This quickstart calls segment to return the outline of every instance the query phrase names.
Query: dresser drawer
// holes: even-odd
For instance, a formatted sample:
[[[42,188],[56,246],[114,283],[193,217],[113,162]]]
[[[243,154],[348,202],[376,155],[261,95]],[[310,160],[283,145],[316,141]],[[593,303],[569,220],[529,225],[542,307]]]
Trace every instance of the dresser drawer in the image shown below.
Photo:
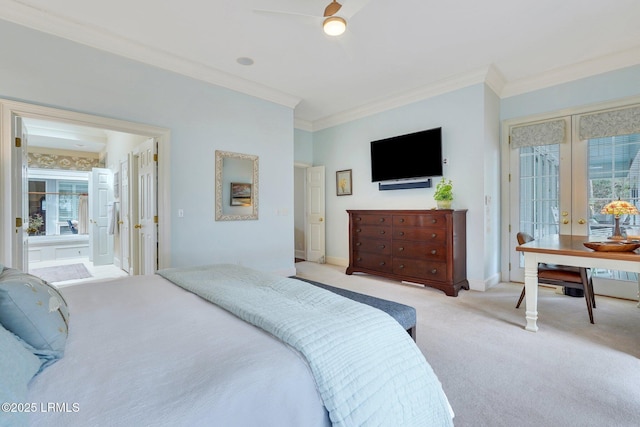
[[[425,261],[401,258],[393,258],[393,273],[399,275],[437,281],[447,281],[446,262]]]
[[[360,225],[385,225],[392,226],[392,215],[376,214],[354,214],[351,219],[353,227],[357,227]]]
[[[392,265],[391,256],[387,255],[388,256],[358,251],[354,251],[353,260],[354,267],[357,267],[374,270],[382,272],[392,272]]]
[[[428,227],[424,228],[400,227],[393,226],[393,240],[408,240],[419,241],[444,246],[446,243],[446,230],[444,229]]]
[[[425,227],[429,226],[434,227],[445,227],[446,223],[446,215],[435,212],[433,213],[414,215],[393,215],[393,225],[396,226]]]
[[[395,240],[392,245],[394,257],[398,257],[415,259],[437,261],[446,261],[447,254],[445,246],[436,245],[414,241],[401,241]]]
[[[374,253],[384,255],[392,255],[392,245],[389,238],[385,240],[379,239],[359,238],[362,236],[355,236],[353,242],[354,250],[359,252],[363,252]]]
[[[362,238],[376,239],[385,240],[391,240],[392,234],[392,227],[390,226],[357,225],[353,228],[352,232],[355,240]]]

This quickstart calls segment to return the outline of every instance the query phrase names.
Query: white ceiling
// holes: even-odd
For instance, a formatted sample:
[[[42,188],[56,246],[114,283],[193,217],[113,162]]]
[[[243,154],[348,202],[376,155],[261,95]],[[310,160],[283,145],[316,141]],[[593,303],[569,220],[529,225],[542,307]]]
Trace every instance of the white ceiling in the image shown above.
[[[269,100],[294,107],[297,126],[311,130],[460,87],[485,81],[503,97],[623,67],[640,63],[640,0],[459,0],[439,1],[417,0],[342,0],[343,8],[338,14],[348,18],[347,33],[333,39],[322,34],[320,17],[330,0],[112,0],[99,2],[82,0],[0,0],[0,18]],[[253,59],[253,65],[245,66],[236,62],[241,56]],[[290,14],[266,13],[259,10],[282,11]]]
[[[117,133],[108,130],[59,122],[55,122],[31,118],[22,118],[23,126],[27,133],[29,147],[37,147],[51,149],[61,149],[69,151],[74,151],[100,153],[106,148],[109,133]]]

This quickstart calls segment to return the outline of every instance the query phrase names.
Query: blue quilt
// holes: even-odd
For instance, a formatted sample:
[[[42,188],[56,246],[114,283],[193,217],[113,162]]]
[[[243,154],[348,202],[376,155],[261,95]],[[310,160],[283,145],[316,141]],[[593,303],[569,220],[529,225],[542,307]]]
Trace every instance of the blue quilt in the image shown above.
[[[263,329],[299,351],[306,359],[314,376],[318,390],[334,426],[453,426],[452,415],[448,401],[434,372],[406,331],[391,317],[378,309],[344,298],[329,291],[291,279],[235,265],[223,264],[190,268],[160,270],[159,274],[177,285],[210,301],[248,322]]]

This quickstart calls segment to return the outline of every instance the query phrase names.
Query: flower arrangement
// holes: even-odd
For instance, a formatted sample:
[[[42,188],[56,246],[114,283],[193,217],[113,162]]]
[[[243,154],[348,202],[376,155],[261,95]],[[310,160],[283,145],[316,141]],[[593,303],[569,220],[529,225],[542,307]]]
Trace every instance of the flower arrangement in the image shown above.
[[[27,231],[30,235],[31,234],[38,232],[40,228],[43,224],[44,222],[41,214],[37,213],[29,217],[29,221],[26,232]]]

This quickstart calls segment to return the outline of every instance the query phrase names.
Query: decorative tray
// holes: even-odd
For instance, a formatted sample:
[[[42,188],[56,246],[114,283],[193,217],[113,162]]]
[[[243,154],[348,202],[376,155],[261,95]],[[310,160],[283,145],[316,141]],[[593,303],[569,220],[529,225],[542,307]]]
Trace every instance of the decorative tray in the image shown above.
[[[591,249],[595,251],[612,252],[630,252],[635,250],[640,247],[640,241],[605,241],[601,242],[584,242],[584,246]]]

